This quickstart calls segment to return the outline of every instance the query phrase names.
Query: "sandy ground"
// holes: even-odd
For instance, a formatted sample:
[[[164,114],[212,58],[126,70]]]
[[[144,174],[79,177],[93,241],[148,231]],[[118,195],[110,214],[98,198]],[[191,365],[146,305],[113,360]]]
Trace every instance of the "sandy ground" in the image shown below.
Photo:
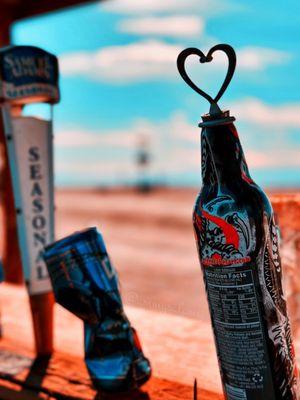
[[[103,233],[109,253],[119,273],[125,304],[137,308],[146,309],[162,313],[180,316],[199,321],[199,326],[210,321],[207,304],[192,227],[191,217],[197,189],[155,189],[151,193],[143,194],[133,190],[98,191],[94,190],[58,190],[57,195],[57,237],[60,238],[77,230],[96,225]],[[297,336],[298,357],[300,357],[300,280],[298,272],[300,252],[300,191],[280,192],[268,192],[280,224],[282,239],[281,251],[284,267],[285,285],[291,319],[293,323],[294,332]]]
[[[209,318],[208,310],[192,227],[191,217],[194,201],[197,193],[197,189],[156,189],[146,195],[133,190],[92,190],[58,189],[56,196],[56,235],[58,239],[84,228],[95,226],[102,232],[111,258],[120,276],[123,297],[126,304],[133,306],[186,317],[207,322]],[[291,238],[290,243],[293,247],[293,237],[296,231],[300,232],[300,192],[295,192],[290,194],[272,194],[273,203],[280,214],[280,222],[284,237]],[[290,258],[294,268],[296,267],[295,255],[286,245],[285,258]],[[293,204],[297,204],[296,215],[293,211]],[[299,299],[300,297],[300,281],[299,283]],[[295,271],[291,270],[294,278]]]
[[[189,190],[185,191],[177,190],[156,190],[149,195],[123,191],[107,192],[86,191],[82,192],[61,190],[57,194],[57,239],[78,230],[90,226],[97,226],[104,236],[111,258],[120,275],[123,296],[126,303],[136,307],[149,308],[157,311],[177,314],[207,321],[209,317],[206,301],[203,297],[203,286],[192,228],[191,219],[192,209],[196,191]]]
[[[209,323],[210,318],[192,227],[191,217],[197,189],[180,189],[156,189],[146,195],[133,190],[98,191],[94,190],[58,190],[57,195],[57,237],[60,238],[76,230],[95,225],[102,231],[111,257],[120,275],[123,297],[126,305],[184,317],[204,323]],[[300,253],[300,191],[268,192],[279,221],[282,239],[281,253],[283,262],[286,292],[291,319],[298,344],[298,357],[300,357],[300,276],[298,272]]]

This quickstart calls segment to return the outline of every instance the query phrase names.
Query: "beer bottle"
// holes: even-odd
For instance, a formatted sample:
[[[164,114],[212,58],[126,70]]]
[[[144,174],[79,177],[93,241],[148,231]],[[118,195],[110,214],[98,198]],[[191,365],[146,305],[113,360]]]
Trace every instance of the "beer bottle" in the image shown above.
[[[210,113],[202,117],[201,126],[202,188],[197,198],[193,214],[193,222],[198,251],[206,289],[220,370],[225,398],[229,400],[295,400],[300,398],[295,357],[285,299],[282,286],[282,271],[277,233],[272,207],[265,193],[251,178],[236,128],[228,111],[222,112],[217,104],[227,87],[233,75],[236,64],[236,56],[233,48],[227,45],[217,45],[205,56],[200,50],[193,48],[186,49],[178,56],[178,69],[184,80],[195,90],[210,101]],[[185,70],[185,59],[192,54],[199,56],[202,63],[211,61],[213,52],[223,50],[228,55],[229,65],[227,75],[218,95],[214,99],[197,87],[190,79]]]

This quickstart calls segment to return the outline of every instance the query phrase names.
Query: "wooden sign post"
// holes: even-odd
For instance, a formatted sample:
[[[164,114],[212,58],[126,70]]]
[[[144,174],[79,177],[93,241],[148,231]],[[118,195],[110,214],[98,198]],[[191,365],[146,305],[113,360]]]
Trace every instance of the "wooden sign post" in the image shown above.
[[[5,193],[5,204],[11,214],[6,214],[6,226],[11,230],[14,225],[14,230],[11,234],[13,239],[17,240],[20,250],[23,277],[29,293],[36,347],[36,351],[38,356],[51,354],[53,347],[53,309],[54,299],[51,285],[46,266],[42,257],[44,247],[54,241],[54,195],[52,129],[52,118],[48,120],[22,115],[23,108],[32,103],[46,103],[53,105],[59,101],[58,74],[58,62],[55,56],[39,48],[30,46],[10,46],[0,49],[0,129],[2,137],[5,141],[4,148],[6,163],[5,169],[6,185],[12,185]],[[10,244],[10,239],[8,235],[6,244]]]

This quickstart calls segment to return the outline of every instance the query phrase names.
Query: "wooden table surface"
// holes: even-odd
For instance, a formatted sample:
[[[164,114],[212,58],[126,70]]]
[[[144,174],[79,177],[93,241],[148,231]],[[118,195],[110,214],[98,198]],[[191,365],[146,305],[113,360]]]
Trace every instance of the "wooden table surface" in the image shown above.
[[[5,400],[61,399],[80,400],[86,400],[93,399],[102,400],[106,399],[125,400],[160,400],[164,399],[175,400],[188,400],[193,399],[193,390],[191,386],[154,377],[139,391],[125,394],[110,395],[98,393],[92,387],[84,364],[81,358],[57,352],[50,359],[34,360],[31,354],[19,348],[16,349],[15,344],[7,340],[3,340],[0,345],[0,357],[1,361],[0,376],[0,399]],[[222,397],[206,390],[198,390],[198,399],[203,400],[220,400]]]
[[[3,338],[0,342],[0,400],[63,399],[76,399],[80,400],[99,399],[133,400],[137,399],[162,400],[193,400],[193,390],[192,385],[195,376],[198,381],[198,400],[222,400],[220,381],[212,337],[210,327],[198,321],[178,316],[131,307],[126,307],[126,311],[133,324],[139,332],[146,355],[151,359],[153,370],[153,376],[149,382],[143,386],[142,391],[125,395],[109,396],[97,393],[92,387],[83,361],[82,324],[79,320],[57,305],[55,313],[55,345],[56,351],[50,360],[38,361],[34,360],[31,322],[26,292],[24,288],[6,284],[1,284],[0,297],[2,308],[1,313],[3,329]]]
[[[220,380],[207,307],[191,225],[191,210],[195,195],[194,190],[157,190],[146,196],[132,192],[108,192],[59,190],[57,194],[57,234],[59,238],[87,226],[96,225],[103,231],[111,255],[120,275],[127,314],[139,333],[145,353],[150,358],[153,368],[153,378],[144,388],[144,394],[139,395],[141,399],[192,399],[192,384],[196,377],[200,390],[198,398],[202,400],[222,399]],[[0,399],[18,400],[59,398],[95,399],[97,395],[90,385],[83,361],[83,331],[81,322],[57,305],[55,312],[55,343],[56,353],[42,375],[42,367],[33,363],[33,337],[27,295],[24,288],[1,283],[0,292],[4,338],[0,343],[0,352],[2,369],[0,383]],[[273,205],[279,217],[284,241],[299,230],[300,194],[282,195],[272,196]],[[8,367],[3,368],[3,357],[11,361],[11,354],[22,354],[20,361],[23,370],[7,374]],[[288,245],[282,259],[292,254]],[[298,359],[300,354],[300,340],[296,344]],[[128,399],[134,400],[132,393]]]

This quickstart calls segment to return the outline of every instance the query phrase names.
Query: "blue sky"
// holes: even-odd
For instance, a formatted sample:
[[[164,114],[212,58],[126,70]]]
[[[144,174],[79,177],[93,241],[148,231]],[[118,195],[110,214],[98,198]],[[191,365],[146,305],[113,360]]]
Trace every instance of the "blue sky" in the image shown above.
[[[228,43],[235,47],[238,55],[237,71],[230,87],[220,103],[225,108],[230,107],[231,113],[237,117],[237,126],[253,176],[258,183],[265,186],[300,186],[300,41],[300,6],[296,0],[290,0],[284,8],[281,2],[265,1],[263,8],[261,1],[187,0],[111,0],[16,23],[13,30],[14,44],[27,44],[39,46],[59,56],[61,69],[61,87],[62,101],[55,109],[55,141],[56,179],[58,185],[88,185],[135,183],[138,173],[135,162],[138,143],[142,140],[147,142],[151,157],[148,176],[151,181],[175,185],[200,185],[199,130],[197,126],[200,115],[208,111],[208,105],[182,81],[176,70],[176,56],[185,47],[195,46],[205,50],[218,43]],[[224,76],[225,57],[216,56],[215,64],[203,66],[193,60],[187,65],[193,78],[211,93],[215,92]]]

